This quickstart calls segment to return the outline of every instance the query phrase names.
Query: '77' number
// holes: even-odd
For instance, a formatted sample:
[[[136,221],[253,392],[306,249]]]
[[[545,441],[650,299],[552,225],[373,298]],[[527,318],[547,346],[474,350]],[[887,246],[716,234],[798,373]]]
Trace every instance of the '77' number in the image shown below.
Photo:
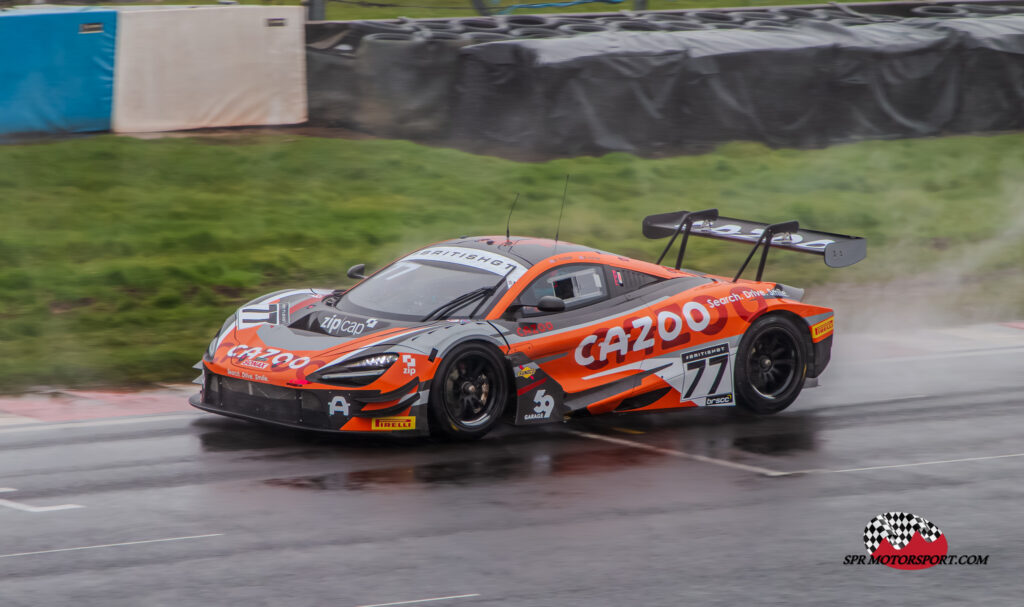
[[[690,362],[686,366],[687,372],[697,370],[692,381],[684,394],[683,399],[689,399],[693,395],[707,367],[717,365],[718,369],[712,384],[706,394],[714,394],[717,390],[723,378],[727,365],[729,355],[725,354],[707,359],[702,359]]]

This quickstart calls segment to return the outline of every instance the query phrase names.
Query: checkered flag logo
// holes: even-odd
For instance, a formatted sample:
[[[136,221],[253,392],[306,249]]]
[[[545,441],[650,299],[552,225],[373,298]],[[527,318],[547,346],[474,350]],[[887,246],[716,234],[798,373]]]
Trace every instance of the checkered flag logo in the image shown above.
[[[878,515],[871,520],[864,530],[864,541],[869,554],[874,554],[878,549],[883,539],[887,539],[894,549],[901,550],[909,544],[915,533],[919,533],[927,542],[935,542],[942,534],[941,530],[927,520],[911,513],[901,512],[889,512]]]

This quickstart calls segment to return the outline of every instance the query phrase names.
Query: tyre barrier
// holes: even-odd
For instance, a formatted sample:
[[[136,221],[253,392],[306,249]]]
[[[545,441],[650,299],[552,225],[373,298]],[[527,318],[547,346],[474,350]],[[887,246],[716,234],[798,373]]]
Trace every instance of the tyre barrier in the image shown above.
[[[782,29],[787,30],[792,28],[792,25],[787,22],[772,20],[751,20],[743,23],[741,28],[765,31],[776,30]]]
[[[952,6],[963,10],[975,15],[998,15],[1018,13],[1024,12],[1024,6],[1001,5],[969,4],[956,4]]]
[[[843,19],[851,17],[850,13],[837,9],[830,9],[813,9],[812,11],[815,15],[815,19],[822,20]]]
[[[608,28],[612,31],[664,31],[657,24],[644,20],[623,20],[610,23]]]
[[[435,136],[447,129],[450,121],[450,95],[455,85],[460,48],[477,40],[477,36],[493,36],[509,39],[499,34],[473,32],[458,34],[447,32],[433,32],[439,39],[399,33],[382,33],[365,36],[357,51],[355,70],[360,99],[352,117],[352,122],[361,129],[391,137],[411,138]]]
[[[768,12],[783,15],[791,19],[815,19],[816,17],[815,13],[811,10],[798,8],[785,7],[783,8],[776,8],[768,9]]]
[[[467,32],[499,33],[517,37],[541,38],[546,36],[534,30],[539,28],[561,31],[560,37],[605,31],[685,31],[705,29],[758,29],[766,31],[772,27],[764,21],[793,22],[800,20],[828,21],[845,27],[885,22],[899,22],[906,18],[948,19],[970,17],[975,18],[1024,13],[1024,5],[953,4],[909,7],[904,17],[888,14],[862,14],[850,8],[821,8],[809,9],[790,7],[724,11],[704,10],[639,14],[624,12],[620,14],[585,17],[555,17],[543,15],[516,15],[451,19],[359,21],[341,23],[323,22],[307,25],[307,33],[312,32],[310,45],[322,49],[333,49],[339,52],[354,52],[364,36],[377,33],[412,33],[425,30],[460,33]],[[481,38],[478,42],[493,41]]]
[[[465,27],[457,21],[437,21],[435,22],[425,21],[416,23],[414,26],[421,30],[426,30],[440,32],[460,33],[465,31]]]
[[[459,22],[466,32],[506,33],[509,31],[509,26],[499,20],[488,18],[472,18],[459,20]]]
[[[913,7],[910,11],[913,15],[923,17],[946,18],[966,17],[970,11],[952,6],[936,5]]]
[[[581,17],[560,17],[558,25],[575,24],[593,24],[597,22],[596,19]]]
[[[741,21],[789,21],[790,19],[787,15],[769,11],[738,11],[732,13],[734,20]]]
[[[689,14],[694,18],[700,21],[713,24],[718,23],[731,23],[736,22],[736,20],[732,13],[725,13],[706,11],[695,11]]]
[[[512,30],[509,33],[512,37],[533,39],[544,38],[550,38],[565,37],[564,33],[555,29],[544,28],[540,27],[524,27]]]
[[[675,22],[696,23],[700,23],[699,20],[685,14],[682,15],[678,14],[654,13],[652,14],[643,15],[640,19],[655,22]]]
[[[874,23],[866,19],[851,17],[830,20],[830,23],[837,25],[848,27],[867,25]]]
[[[478,31],[468,31],[459,35],[464,40],[468,40],[474,43],[482,43],[508,40],[512,40],[513,36],[505,33]]]
[[[511,15],[504,18],[506,26],[512,29],[539,28],[543,28],[554,29],[563,22],[560,19],[552,18],[540,15]]]
[[[380,33],[411,33],[417,28],[405,22],[391,21],[356,21],[349,24],[349,29],[366,35]]]
[[[609,31],[609,28],[603,25],[592,23],[588,24],[580,23],[570,23],[562,25],[557,28],[560,31],[570,35],[577,35],[581,34],[605,32]]]
[[[952,39],[985,30],[981,21],[994,18],[1003,24],[991,31],[1009,31],[1024,21],[1024,5],[954,5],[910,6],[904,17],[829,8],[806,9],[793,7],[717,12],[708,10],[585,18],[527,15],[487,18],[375,21],[316,24],[316,37],[307,44],[307,75],[310,121],[351,127],[385,136],[408,138],[444,138],[474,122],[457,105],[466,94],[466,68],[472,56],[502,56],[509,66],[491,65],[486,70],[510,70],[522,60],[515,46],[495,45],[484,54],[470,53],[476,45],[520,39],[553,40],[520,48],[530,52],[586,34],[597,34],[581,57],[615,54],[617,32],[669,32],[681,35],[664,37],[669,48],[692,31],[727,29],[759,32],[759,37],[750,39],[753,48],[801,27],[814,36],[840,36],[873,25],[880,27],[865,34],[883,39],[902,27],[904,32],[945,32]],[[966,63],[944,63],[942,69],[955,70],[968,99],[960,104],[992,118],[953,116],[960,106],[952,103],[945,123],[952,132],[966,132],[982,120],[991,131],[1024,121],[1019,84],[1007,84],[1007,70],[1017,69],[1004,51],[986,47],[973,53]],[[563,154],[617,150],[645,153],[661,145],[662,131],[679,127],[654,128],[632,116],[596,125],[570,121],[579,132],[592,133],[595,140],[585,144],[566,143],[568,127],[546,126],[552,138],[525,143],[519,133],[534,128],[525,113],[518,119],[500,117],[485,128],[493,132],[480,140]],[[910,93],[900,91],[891,104],[909,118],[869,132],[854,132],[863,125],[849,127],[857,138],[892,137],[929,133],[928,111],[937,95],[920,87],[941,87],[943,79],[931,84],[923,76]],[[699,131],[697,141],[726,141],[737,138],[759,140],[774,145],[803,145],[804,139],[786,131],[772,131],[773,110],[750,110],[750,118],[736,116]],[[764,60],[743,49],[742,54],[761,71],[741,63],[721,68],[721,87],[735,86],[733,73],[764,79],[754,90],[764,91],[784,86],[768,80],[773,68]],[[474,90],[477,106],[503,112],[519,103],[528,105],[546,97],[537,91],[524,98],[513,85],[492,85],[508,97],[494,97],[494,91]],[[831,85],[845,96],[834,104],[836,108],[866,107],[878,100],[848,81]],[[831,126],[802,117],[791,124],[818,125],[811,145],[843,140]],[[774,96],[775,109],[804,104],[804,98],[816,95],[813,82],[807,81],[807,93],[786,101]],[[687,96],[682,115],[713,115],[727,111],[711,104],[702,110],[690,109]],[[630,93],[608,93],[610,104],[618,103],[617,98],[648,94],[644,85]],[[628,46],[643,48],[645,35],[630,36]],[[718,49],[717,35],[701,36],[702,43]],[[749,120],[769,121],[751,131],[742,124]],[[518,81],[511,74],[508,81],[528,89],[534,81]],[[665,83],[682,79],[667,70]],[[537,107],[532,116],[544,115],[551,108]],[[790,69],[781,78],[804,77]],[[746,40],[739,32],[721,39]],[[916,44],[916,35],[907,37],[907,48]],[[869,110],[879,116],[884,112],[872,106]],[[572,93],[562,88],[555,97]],[[515,67],[527,74],[532,67]],[[666,115],[680,114],[666,108]]]
[[[466,40],[461,32],[425,29],[416,32],[413,36],[420,39],[442,41],[462,41]]]
[[[680,21],[661,21],[656,22],[659,28],[664,31],[685,31],[706,30],[715,29],[710,25],[696,22]]]

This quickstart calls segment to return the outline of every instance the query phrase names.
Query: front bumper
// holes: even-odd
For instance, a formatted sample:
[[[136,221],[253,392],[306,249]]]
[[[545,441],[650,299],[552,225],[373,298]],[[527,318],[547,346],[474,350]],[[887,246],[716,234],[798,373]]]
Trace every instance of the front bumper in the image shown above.
[[[335,433],[388,433],[405,436],[429,435],[428,422],[424,395],[417,391],[418,386],[410,385],[390,403],[386,399],[390,396],[368,391],[301,389],[278,386],[218,375],[204,368],[202,390],[189,398],[189,404],[204,411],[246,420],[292,428]]]
[[[807,376],[810,378],[817,378],[825,369],[830,361],[833,337],[833,335],[831,335],[816,343],[812,344],[812,361],[808,368]]]

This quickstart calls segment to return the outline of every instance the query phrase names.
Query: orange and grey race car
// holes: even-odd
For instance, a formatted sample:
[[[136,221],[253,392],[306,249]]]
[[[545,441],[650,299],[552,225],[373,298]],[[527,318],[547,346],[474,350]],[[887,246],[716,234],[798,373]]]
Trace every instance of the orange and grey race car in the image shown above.
[[[189,401],[199,409],[234,417],[300,428],[347,433],[386,432],[405,435],[428,434],[467,439],[481,437],[504,418],[517,425],[562,421],[575,416],[735,404],[762,415],[780,411],[795,401],[807,378],[817,377],[829,362],[833,330],[833,309],[802,303],[802,289],[761,280],[769,248],[817,254],[831,267],[848,266],[866,257],[866,244],[863,238],[801,229],[796,221],[769,225],[724,217],[714,209],[648,216],[642,228],[648,238],[671,238],[656,264],[564,242],[505,236],[464,237],[430,245],[399,259],[367,278],[360,263],[347,274],[361,281],[348,290],[289,290],[270,294],[243,305],[219,330],[200,364],[202,390]],[[727,278],[679,268],[690,235],[742,242],[754,245],[735,278]],[[755,281],[739,278],[760,247],[761,253]],[[673,268],[659,264],[678,239],[680,243]]]

